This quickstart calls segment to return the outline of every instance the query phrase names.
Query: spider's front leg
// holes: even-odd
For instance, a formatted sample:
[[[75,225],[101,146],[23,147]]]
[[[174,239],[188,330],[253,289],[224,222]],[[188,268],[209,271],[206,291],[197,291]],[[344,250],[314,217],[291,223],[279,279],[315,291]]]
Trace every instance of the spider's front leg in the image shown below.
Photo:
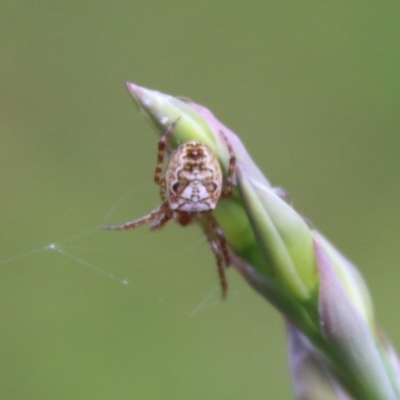
[[[161,205],[154,210],[148,214],[140,218],[130,221],[124,223],[119,225],[103,225],[102,228],[109,230],[125,230],[135,228],[139,226],[143,225],[149,222],[154,221],[151,227],[153,229],[162,227],[171,217],[169,210],[167,201],[164,201]]]
[[[233,149],[227,137],[223,131],[221,129],[220,133],[223,138],[228,149],[229,155],[230,155],[229,164],[226,181],[225,187],[221,195],[224,197],[228,197],[232,194],[233,184],[233,177],[236,161],[236,157],[234,153]]]
[[[169,207],[168,201],[164,200],[160,208],[162,208],[162,212],[160,212],[156,218],[154,218],[150,225],[150,229],[154,230],[162,228],[168,221],[172,218],[173,214],[172,210]]]
[[[173,131],[173,130],[180,118],[179,118],[174,122],[173,122],[161,136],[159,140],[158,144],[157,163],[154,175],[154,182],[160,185],[164,184],[165,180],[163,176],[162,175],[162,170],[165,151],[166,143],[167,140]]]

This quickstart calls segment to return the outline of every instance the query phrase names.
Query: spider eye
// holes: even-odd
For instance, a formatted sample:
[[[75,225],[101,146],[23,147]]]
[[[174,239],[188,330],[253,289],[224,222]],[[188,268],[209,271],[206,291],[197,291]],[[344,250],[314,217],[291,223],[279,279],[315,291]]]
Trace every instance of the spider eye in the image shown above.
[[[218,186],[217,185],[215,182],[211,182],[206,185],[206,190],[209,192],[215,192]]]
[[[177,192],[180,185],[178,182],[172,185],[172,189],[175,193]]]

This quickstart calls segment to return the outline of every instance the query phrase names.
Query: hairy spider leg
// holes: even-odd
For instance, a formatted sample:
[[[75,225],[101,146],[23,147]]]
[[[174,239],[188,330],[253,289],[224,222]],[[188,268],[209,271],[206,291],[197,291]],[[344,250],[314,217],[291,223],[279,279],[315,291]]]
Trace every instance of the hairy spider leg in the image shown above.
[[[153,227],[152,223],[152,229],[160,228],[171,218],[172,214],[168,212],[168,204],[165,200],[161,205],[154,210],[148,214],[140,218],[118,225],[106,225],[102,226],[103,229],[112,230],[125,230],[135,228],[139,226],[143,225],[154,220],[158,218],[155,222]]]
[[[222,291],[222,298],[226,297],[228,286],[225,272],[225,268],[229,266],[231,262],[228,252],[226,240],[221,228],[220,227],[214,217],[210,212],[202,214],[201,218],[203,223],[202,224],[207,240],[214,254],[216,260],[220,283]]]
[[[220,244],[220,249],[222,250],[223,260],[225,264],[226,268],[227,267],[231,264],[231,262],[228,251],[228,246],[226,241],[225,236],[221,228],[212,213],[208,213],[204,213],[206,214],[204,216],[206,220],[211,231],[212,232],[216,235],[217,239]]]
[[[229,155],[230,155],[229,164],[226,181],[225,187],[221,195],[224,197],[227,197],[231,195],[232,191],[233,181],[232,183],[233,177],[233,175],[236,162],[236,157],[234,153],[233,149],[225,133],[221,130],[220,129],[220,133],[223,138],[228,149]]]
[[[165,207],[162,213],[160,213],[158,217],[151,222],[150,227],[151,230],[154,230],[162,228],[173,216],[173,212],[170,209],[168,205],[168,201],[164,201],[161,206],[161,207]]]
[[[173,131],[173,130],[180,118],[180,117],[175,121],[173,122],[161,136],[158,142],[157,164],[156,167],[154,175],[154,179],[155,183],[161,185],[165,183],[165,179],[162,175],[163,162],[164,158],[166,143],[167,140]]]
[[[216,261],[219,279],[222,292],[222,299],[225,299],[227,294],[228,286],[227,284],[225,271],[224,269],[222,257],[219,250],[219,246],[216,242],[216,241],[212,239],[208,239],[208,242],[210,247],[214,254]]]

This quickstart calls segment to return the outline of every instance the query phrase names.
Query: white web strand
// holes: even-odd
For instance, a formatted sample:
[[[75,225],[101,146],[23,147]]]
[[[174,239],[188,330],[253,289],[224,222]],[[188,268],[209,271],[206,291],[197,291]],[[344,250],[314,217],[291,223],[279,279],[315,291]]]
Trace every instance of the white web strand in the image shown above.
[[[42,252],[45,249],[41,248],[40,248],[30,251],[14,256],[7,258],[3,260],[0,260],[0,266],[10,264],[20,259],[28,257],[28,256]]]
[[[92,264],[87,261],[73,255],[65,251],[58,245],[54,243],[51,244],[45,247],[45,249],[52,250],[56,251],[69,258],[83,265],[88,268],[93,270],[100,274],[118,282],[124,285],[129,285],[129,280],[127,279],[122,279],[118,277],[114,274],[106,271]]]
[[[181,307],[149,290],[145,290],[137,284],[132,283],[132,280],[119,276],[116,274],[100,267],[94,263],[90,262],[75,253],[78,251],[86,251],[98,253],[122,254],[125,253],[134,254],[136,251],[124,251],[119,248],[115,249],[108,249],[93,247],[88,247],[79,245],[75,246],[71,243],[84,237],[98,233],[100,229],[90,229],[76,234],[56,242],[13,256],[0,260],[0,266],[10,265],[19,260],[50,251],[54,252],[93,272],[127,287],[131,288],[140,295],[179,313],[181,315],[192,318],[209,309],[221,303],[219,289],[217,285],[196,304],[188,310]],[[200,245],[206,246],[204,238],[195,243],[182,249],[178,252],[168,253],[163,253],[162,258],[169,257],[176,258],[182,261],[191,252]],[[152,286],[150,281],[148,287]]]

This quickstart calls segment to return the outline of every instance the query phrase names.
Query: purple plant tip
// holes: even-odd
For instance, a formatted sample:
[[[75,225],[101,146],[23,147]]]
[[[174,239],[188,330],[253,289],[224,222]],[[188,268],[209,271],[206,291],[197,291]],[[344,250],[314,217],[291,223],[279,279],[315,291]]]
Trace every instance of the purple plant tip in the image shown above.
[[[357,379],[365,392],[365,398],[390,399],[397,399],[386,372],[385,367],[380,356],[373,336],[366,322],[354,306],[337,275],[329,258],[318,241],[314,240],[315,253],[320,276],[319,299],[319,311],[321,332],[327,341],[352,371],[353,375],[352,380]]]

